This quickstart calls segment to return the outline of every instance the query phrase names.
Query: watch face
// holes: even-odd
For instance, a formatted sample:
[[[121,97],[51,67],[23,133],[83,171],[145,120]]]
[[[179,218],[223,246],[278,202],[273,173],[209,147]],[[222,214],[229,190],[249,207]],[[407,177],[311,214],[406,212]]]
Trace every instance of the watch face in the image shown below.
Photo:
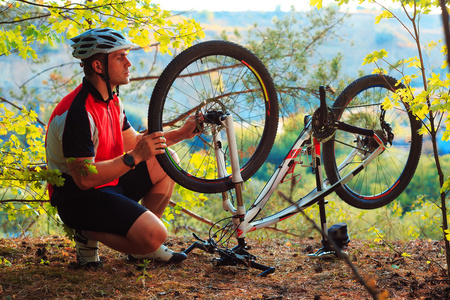
[[[125,155],[125,163],[130,166],[134,166],[134,157],[130,155]]]

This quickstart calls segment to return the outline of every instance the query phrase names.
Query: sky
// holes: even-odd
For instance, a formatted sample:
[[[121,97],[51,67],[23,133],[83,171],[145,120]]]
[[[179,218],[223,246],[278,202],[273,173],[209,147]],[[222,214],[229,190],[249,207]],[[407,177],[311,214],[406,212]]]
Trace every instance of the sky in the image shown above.
[[[306,10],[311,9],[310,0],[153,0],[151,1],[160,5],[161,9],[177,11],[188,11],[193,10],[200,11],[204,10],[213,11],[273,11],[279,8],[283,11],[289,11],[293,5],[297,11]],[[356,6],[363,6],[370,9],[380,9],[379,4],[366,4],[368,3],[359,4],[359,0],[353,0],[348,4],[340,6],[341,10],[352,12],[356,11]],[[392,0],[377,0],[378,3],[390,8],[397,8],[399,7],[398,3],[394,5]],[[336,3],[336,0],[323,0],[323,5],[326,6],[331,3]],[[432,10],[432,13],[441,13],[440,7]]]
[[[250,10],[257,11],[274,11],[279,5],[282,10],[288,11],[293,4],[298,11],[303,7],[309,7],[309,0],[224,0],[226,1],[218,0],[154,0],[154,3],[159,3],[162,9],[179,11],[192,10],[227,11],[246,11]]]
[[[297,11],[309,9],[311,8],[310,4],[310,0],[153,0],[154,3],[160,4],[161,8],[166,10],[183,11],[195,10],[200,11],[204,10],[215,11],[273,11],[279,7],[283,11],[290,11],[291,6],[295,6]],[[355,8],[359,5],[359,1],[353,0],[355,1],[350,1],[348,5],[342,6],[345,10],[351,10]],[[392,6],[392,1],[390,0],[379,0],[383,5]],[[364,4],[362,5],[371,8],[379,8],[379,6],[375,4]],[[325,6],[330,3],[337,3],[333,0],[323,0],[323,5]]]

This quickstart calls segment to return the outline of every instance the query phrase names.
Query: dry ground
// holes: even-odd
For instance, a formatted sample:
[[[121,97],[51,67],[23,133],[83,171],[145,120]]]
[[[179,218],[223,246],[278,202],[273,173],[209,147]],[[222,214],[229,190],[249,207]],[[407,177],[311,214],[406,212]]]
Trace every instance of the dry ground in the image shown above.
[[[305,255],[314,251],[320,246],[316,239],[247,239],[252,248],[251,253],[258,257],[257,262],[275,267],[275,273],[265,277],[257,277],[260,271],[253,269],[248,270],[234,267],[214,267],[211,262],[214,255],[197,250],[190,253],[187,260],[177,266],[150,262],[143,268],[136,263],[126,262],[125,255],[101,246],[100,250],[105,266],[98,270],[86,270],[77,268],[73,243],[64,237],[45,237],[41,238],[0,239],[0,296],[4,299],[90,299],[94,298],[115,299],[315,299],[371,299],[370,294],[358,281],[344,261],[339,259],[323,260],[311,260]],[[397,242],[389,245],[357,240],[352,242],[347,250],[353,263],[370,284],[376,287],[383,299],[450,299],[450,284],[446,276],[443,243],[436,241]],[[190,237],[171,237],[168,242],[173,249],[180,250],[187,248],[194,240]]]

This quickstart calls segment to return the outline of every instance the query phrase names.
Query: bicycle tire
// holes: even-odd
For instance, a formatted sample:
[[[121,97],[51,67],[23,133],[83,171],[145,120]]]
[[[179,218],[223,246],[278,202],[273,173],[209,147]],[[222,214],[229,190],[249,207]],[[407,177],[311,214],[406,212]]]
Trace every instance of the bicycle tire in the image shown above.
[[[226,41],[209,41],[197,44],[180,53],[169,63],[156,83],[149,106],[148,117],[149,132],[173,130],[179,128],[189,114],[200,113],[205,114],[212,111],[221,111],[225,113],[231,113],[234,119],[242,180],[246,181],[261,167],[270,152],[276,136],[278,124],[278,102],[275,88],[271,76],[261,61],[253,54],[242,46]],[[157,160],[166,173],[176,182],[187,189],[203,193],[214,193],[223,192],[234,187],[228,167],[230,166],[225,130],[219,126],[215,129],[221,136],[227,172],[220,175],[214,172],[216,168],[212,135],[212,125],[204,124],[200,134],[191,139],[180,142],[170,147],[177,153],[177,159],[172,158],[169,152],[157,156]]]
[[[413,177],[419,161],[421,153],[423,138],[418,132],[421,126],[419,121],[414,117],[406,103],[401,101],[395,107],[386,110],[384,119],[391,125],[394,136],[392,144],[387,146],[385,151],[378,156],[375,160],[348,182],[336,191],[339,197],[351,206],[363,209],[374,209],[386,205],[398,197],[405,189]],[[353,125],[380,132],[381,128],[380,115],[383,98],[405,86],[397,84],[397,80],[389,76],[377,75],[368,75],[353,82],[338,96],[332,108],[337,120]],[[370,152],[360,144],[356,145],[358,137],[349,133],[337,130],[333,138],[323,144],[324,168],[331,184],[335,183],[356,167],[355,163],[361,162],[361,157]],[[339,172],[337,167],[350,152],[359,147],[358,153],[348,165]]]

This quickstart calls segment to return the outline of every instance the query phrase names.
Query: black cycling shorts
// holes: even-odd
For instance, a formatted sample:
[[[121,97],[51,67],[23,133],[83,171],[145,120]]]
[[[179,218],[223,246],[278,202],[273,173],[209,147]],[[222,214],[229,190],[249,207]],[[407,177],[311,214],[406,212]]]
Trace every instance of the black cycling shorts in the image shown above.
[[[146,163],[142,162],[121,177],[117,186],[109,186],[96,189],[82,190],[77,187],[71,176],[66,175],[64,187],[55,188],[51,200],[53,205],[57,207],[58,213],[63,222],[71,228],[78,230],[105,232],[126,236],[129,230],[138,217],[148,209],[138,203],[141,198],[147,193],[152,186]]]

